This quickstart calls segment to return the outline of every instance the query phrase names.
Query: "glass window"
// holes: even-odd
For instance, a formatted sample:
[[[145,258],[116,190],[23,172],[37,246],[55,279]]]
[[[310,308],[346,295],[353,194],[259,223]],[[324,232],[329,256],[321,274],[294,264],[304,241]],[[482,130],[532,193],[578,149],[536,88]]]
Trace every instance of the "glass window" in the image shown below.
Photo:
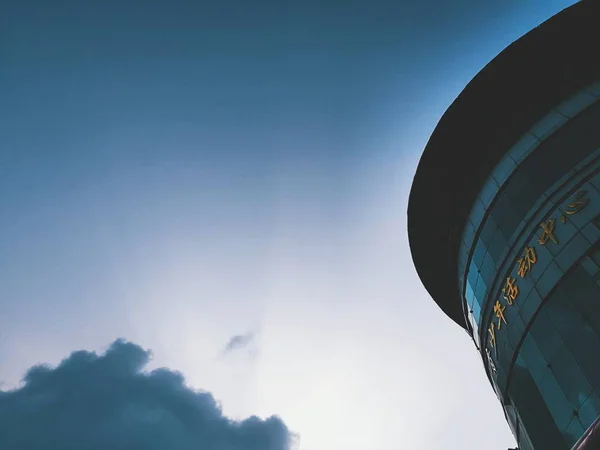
[[[504,194],[511,200],[511,204],[521,219],[528,213],[531,207],[540,197],[538,190],[534,187],[533,177],[526,177],[517,172],[518,176],[514,176],[506,188]]]
[[[474,303],[471,308],[472,314],[476,322],[479,323],[479,321],[481,317],[481,308],[478,302],[474,302]]]
[[[569,448],[573,447],[577,442],[581,436],[583,436],[585,429],[577,417],[574,417],[565,430],[564,435],[567,444]]]
[[[513,347],[505,335],[506,331],[504,328],[506,327],[506,324],[502,324],[502,329],[496,331],[497,353],[497,362],[499,367],[509,367],[512,360],[514,356],[515,351]]]
[[[559,211],[555,217],[556,228],[554,232],[555,236],[559,243],[558,245],[548,242],[546,245],[548,249],[552,254],[557,255],[563,252],[565,248],[569,246],[573,237],[579,233],[579,229],[575,227],[571,220],[567,220],[564,224],[559,222],[560,213]]]
[[[518,313],[517,315],[515,308],[506,308],[509,313],[507,316],[507,333],[508,339],[511,344],[512,348],[517,348],[525,330],[525,325],[522,319]]]
[[[598,227],[594,221],[592,221],[586,225],[582,228],[582,233],[587,240],[592,244],[595,244],[600,238],[600,231]]]
[[[513,206],[513,199],[504,193],[498,197],[493,207],[493,216],[499,228],[504,236],[511,236],[521,220],[521,215],[517,212]]]
[[[523,278],[516,276],[516,279],[515,283],[518,287],[519,291],[516,301],[516,308],[520,308],[522,303],[524,303],[526,298],[527,298],[532,290],[533,290],[534,284],[531,278],[527,276]]]
[[[474,226],[473,225],[470,221],[467,221],[467,223],[463,232],[463,241],[467,248],[471,248],[476,231]]]
[[[567,347],[563,343],[559,351],[550,363],[550,369],[569,401],[572,408],[576,411],[592,392],[592,387],[584,376],[580,367],[572,355]]]
[[[583,403],[578,411],[579,419],[586,430],[590,427],[593,422],[600,416],[600,399],[597,394],[591,394]]]
[[[467,305],[471,306],[473,305],[474,297],[474,290],[471,285],[471,281],[467,280],[465,286],[465,296],[467,303]]]
[[[473,224],[474,224],[476,229],[481,225],[481,221],[482,221],[485,215],[485,209],[483,205],[479,199],[477,199],[477,200],[473,206],[473,207],[470,214],[470,219]]]
[[[596,265],[600,266],[600,251],[596,246],[596,249],[589,255],[591,259],[595,262]]]
[[[481,305],[483,305],[485,301],[487,292],[487,285],[481,276],[478,276],[477,284],[475,290],[475,295],[477,302]]]
[[[556,355],[563,343],[560,337],[543,309],[538,314],[530,330],[530,334],[535,340],[537,345],[544,357],[548,363]]]
[[[497,271],[491,255],[487,254],[486,255],[481,266],[481,274],[484,279],[488,285],[491,285],[493,281],[496,277]]]
[[[568,401],[556,379],[550,373],[541,380],[538,386],[540,391],[557,426],[561,430],[565,430],[573,417],[573,409]]]
[[[486,245],[490,244],[495,233],[498,227],[497,227],[496,223],[491,215],[487,217],[478,240],[482,241]]]
[[[479,273],[479,269],[474,265],[476,264],[471,263],[469,268],[469,272],[468,273],[467,278],[470,282],[474,290],[476,285],[476,284]]]
[[[519,422],[519,433],[518,446],[519,450],[533,450],[533,446],[529,439],[528,435],[526,430],[521,422]]]
[[[525,323],[528,323],[538,309],[542,301],[541,297],[537,291],[534,288],[525,299],[520,307],[520,313]]]
[[[588,251],[590,244],[581,233],[577,233],[562,250],[555,259],[555,261],[560,268],[564,271],[568,270],[575,263]]]
[[[590,179],[588,182],[589,183],[595,187],[596,189],[600,190],[600,173]]]
[[[503,233],[498,230],[494,235],[491,243],[488,247],[488,252],[491,256],[495,262],[499,262],[507,248],[507,243]]]
[[[517,409],[520,421],[525,429],[528,437],[540,448],[546,450],[565,450],[563,436],[556,425],[545,400],[535,381],[532,377],[529,368],[524,364],[522,359],[518,358],[514,368],[509,387],[509,395],[512,402]]]
[[[600,269],[596,263],[590,257],[586,256],[580,262],[581,266],[585,269],[588,274],[593,277],[600,271]]]
[[[484,258],[487,251],[487,250],[485,246],[481,240],[479,240],[476,245],[473,252],[472,259],[472,261],[479,269],[481,266]]]
[[[536,288],[541,297],[545,298],[558,282],[562,276],[563,272],[560,268],[555,262],[551,262],[548,266],[543,274],[539,279],[536,284]]]
[[[591,183],[586,183],[577,190],[586,192],[584,198],[589,200],[588,206],[585,207],[575,214],[569,216],[568,221],[578,228],[582,228],[598,214],[598,205],[600,202],[600,197],[595,187]],[[574,194],[565,201],[560,209],[566,209],[568,204],[574,201],[576,198]],[[595,205],[594,207],[590,207],[591,205]]]
[[[562,337],[566,336],[572,332],[581,328],[584,324],[583,318],[580,312],[573,307],[573,301],[561,284],[558,287],[553,293],[549,302],[544,308],[545,313],[552,323],[557,331]]]
[[[542,355],[540,350],[532,336],[528,335],[524,340],[519,353],[519,358],[522,364],[527,367],[531,376],[536,383],[538,383],[548,374],[549,370],[547,366],[547,362]]]
[[[555,245],[552,243],[547,243],[545,246],[539,245],[535,241],[535,249],[537,261],[530,272],[530,275],[533,280],[536,281],[542,276],[548,266],[552,261],[554,257],[547,249],[547,245]]]
[[[580,311],[585,322],[584,326],[589,326],[596,334],[600,334],[600,301],[589,301],[592,299],[600,299],[600,286],[592,281],[591,286],[586,286],[584,285],[580,286],[580,291],[575,292],[573,297],[575,301],[574,302]]]
[[[568,336],[564,337],[565,344],[581,368],[586,377],[596,392],[600,392],[600,359],[598,356],[600,353],[600,341],[594,331],[588,324],[581,329],[576,331]]]

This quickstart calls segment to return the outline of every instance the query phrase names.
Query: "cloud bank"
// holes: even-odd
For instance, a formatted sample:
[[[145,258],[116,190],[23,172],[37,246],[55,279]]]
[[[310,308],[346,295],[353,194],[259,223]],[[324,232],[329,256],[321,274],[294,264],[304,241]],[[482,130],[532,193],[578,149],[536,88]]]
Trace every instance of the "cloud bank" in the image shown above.
[[[274,416],[264,420],[254,417],[237,422],[225,417],[211,393],[195,391],[185,386],[182,374],[165,369],[158,369],[148,373],[141,372],[151,357],[151,353],[134,344],[117,339],[103,356],[89,351],[75,351],[56,367],[36,366],[30,369],[23,379],[24,386],[12,391],[0,392],[0,445],[3,450],[63,450],[67,449],[112,450],[291,450],[292,435],[282,420]]]

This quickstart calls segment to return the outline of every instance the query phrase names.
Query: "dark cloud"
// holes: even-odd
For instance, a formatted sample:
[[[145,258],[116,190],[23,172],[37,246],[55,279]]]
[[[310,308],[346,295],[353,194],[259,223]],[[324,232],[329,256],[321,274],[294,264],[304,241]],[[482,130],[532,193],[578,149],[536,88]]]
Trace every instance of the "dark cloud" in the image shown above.
[[[210,393],[191,390],[185,386],[183,375],[166,369],[158,369],[148,373],[141,373],[151,354],[135,344],[117,340],[104,355],[83,351],[74,352],[56,367],[38,366],[31,368],[24,378],[24,386],[12,391],[0,392],[0,447],[4,450],[65,450],[69,449],[108,450],[290,450],[292,435],[282,421],[274,416],[265,420],[253,417],[237,422],[224,417],[219,405]]]
[[[226,345],[223,352],[225,354],[229,353],[236,350],[244,348],[251,344],[255,336],[255,332],[249,332],[242,335],[236,335],[231,338]]]

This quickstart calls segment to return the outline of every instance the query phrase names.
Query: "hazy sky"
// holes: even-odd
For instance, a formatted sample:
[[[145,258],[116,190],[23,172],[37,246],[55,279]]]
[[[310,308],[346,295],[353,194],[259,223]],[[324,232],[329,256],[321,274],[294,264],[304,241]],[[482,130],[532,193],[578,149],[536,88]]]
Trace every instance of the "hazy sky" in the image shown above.
[[[262,1],[4,1],[0,3],[0,376],[5,390],[25,385],[21,391],[0,395],[0,417],[12,417],[26,390],[45,389],[80,363],[91,373],[116,359],[128,367],[125,373],[151,390],[162,380],[194,397],[170,371],[141,376],[138,370],[165,367],[182,372],[188,387],[209,391],[231,419],[281,417],[248,425],[283,433],[285,426],[295,434],[300,450],[504,449],[515,444],[470,338],[438,309],[421,285],[411,261],[406,234],[407,197],[418,159],[438,119],[469,80],[506,45],[574,1],[570,0],[488,1],[475,0],[266,2]],[[75,350],[98,351],[75,354],[56,370],[34,371],[26,383],[18,384],[28,369],[39,363],[57,364]],[[156,448],[186,449],[184,436]],[[242,432],[234,449],[272,450],[244,443]]]

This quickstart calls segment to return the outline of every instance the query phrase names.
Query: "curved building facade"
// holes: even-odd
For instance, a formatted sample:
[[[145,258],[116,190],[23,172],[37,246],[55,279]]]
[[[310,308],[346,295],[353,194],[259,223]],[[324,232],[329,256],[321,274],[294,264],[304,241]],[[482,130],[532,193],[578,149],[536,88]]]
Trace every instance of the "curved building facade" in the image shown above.
[[[425,286],[442,310],[472,336],[490,381],[504,409],[505,415],[521,450],[567,450],[581,443],[600,414],[600,57],[596,47],[600,42],[600,1],[584,0],[566,9],[515,42],[489,63],[469,84],[442,117],[428,143],[417,169],[409,201],[408,228],[413,261]]]

